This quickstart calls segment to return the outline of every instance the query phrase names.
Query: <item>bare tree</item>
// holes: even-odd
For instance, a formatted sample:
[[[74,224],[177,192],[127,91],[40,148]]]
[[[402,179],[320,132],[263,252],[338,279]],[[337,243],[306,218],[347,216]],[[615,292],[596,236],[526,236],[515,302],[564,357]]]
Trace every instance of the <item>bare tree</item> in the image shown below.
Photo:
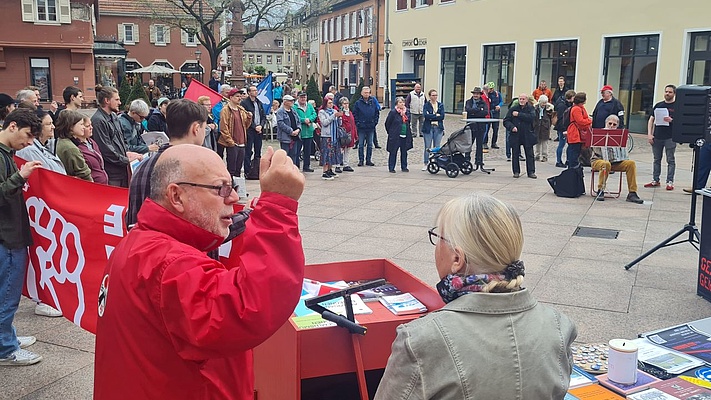
[[[235,0],[140,0],[147,12],[147,17],[178,29],[188,35],[193,35],[198,42],[204,46],[210,58],[211,69],[216,69],[219,54],[224,49],[230,46],[229,35],[220,36],[220,28],[223,23],[227,26],[225,32],[229,32],[232,19],[230,7]],[[241,21],[245,26],[245,40],[253,37],[261,31],[278,31],[284,27],[286,17],[290,10],[302,6],[307,0],[246,0],[243,4],[245,8]]]

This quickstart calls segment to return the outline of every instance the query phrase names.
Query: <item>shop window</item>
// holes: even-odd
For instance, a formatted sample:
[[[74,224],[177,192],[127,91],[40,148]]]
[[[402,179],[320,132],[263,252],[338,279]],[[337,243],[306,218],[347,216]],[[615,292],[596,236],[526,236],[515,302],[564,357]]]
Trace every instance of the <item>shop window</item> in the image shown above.
[[[702,85],[706,86],[711,85],[711,31],[690,33],[690,41],[689,58],[688,73],[686,83],[696,85]]]
[[[647,132],[648,111],[654,106],[654,89],[656,81],[656,75],[659,35],[636,36],[605,38],[605,55],[603,75],[604,84],[613,86],[615,95],[621,102],[625,110],[625,125],[633,132]],[[594,105],[590,107],[592,112]]]
[[[464,108],[465,96],[466,90],[465,86],[466,74],[466,47],[453,47],[451,48],[445,48],[441,49],[441,73],[442,89],[440,94],[446,113],[460,113]]]
[[[507,104],[511,102],[513,98],[514,65],[515,57],[515,44],[502,44],[500,45],[492,45],[484,46],[484,82],[494,82],[497,88],[502,95],[505,103]]]
[[[40,101],[49,101],[52,95],[51,90],[50,62],[49,58],[30,58],[30,75],[31,85],[35,86],[39,88],[40,96]]]
[[[536,73],[537,71],[536,83],[543,80],[547,81],[550,89],[555,92],[559,76],[565,77],[567,87],[571,88],[575,88],[575,76],[577,56],[577,40],[540,42],[537,45]]]

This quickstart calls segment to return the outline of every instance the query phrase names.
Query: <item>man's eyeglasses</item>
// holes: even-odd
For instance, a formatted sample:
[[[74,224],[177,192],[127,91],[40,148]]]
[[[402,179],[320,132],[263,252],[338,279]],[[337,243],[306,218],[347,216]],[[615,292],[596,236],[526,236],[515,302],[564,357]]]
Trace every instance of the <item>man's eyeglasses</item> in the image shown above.
[[[438,245],[436,244],[441,240],[446,241],[444,242],[450,243],[449,241],[434,231],[438,228],[434,227],[429,230],[428,229],[429,239],[432,245]]]
[[[221,197],[225,198],[229,198],[233,190],[237,191],[238,187],[239,187],[235,181],[231,184],[213,185],[200,184],[191,182],[176,182],[177,185],[186,185],[203,188],[217,190],[217,194]]]

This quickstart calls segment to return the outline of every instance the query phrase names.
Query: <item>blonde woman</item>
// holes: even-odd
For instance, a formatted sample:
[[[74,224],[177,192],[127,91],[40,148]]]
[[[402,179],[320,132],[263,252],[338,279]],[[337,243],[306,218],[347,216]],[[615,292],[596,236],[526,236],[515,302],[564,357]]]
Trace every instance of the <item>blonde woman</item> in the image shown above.
[[[523,246],[523,234],[520,220],[514,208],[487,194],[474,194],[451,200],[444,205],[436,219],[437,226],[429,231],[430,240],[435,247],[435,265],[440,278],[437,288],[446,305],[424,317],[398,327],[396,339],[375,399],[510,399],[519,398],[542,399],[563,399],[568,388],[572,364],[571,345],[578,334],[571,320],[556,310],[538,303],[522,285],[524,280],[524,266],[520,258]]]

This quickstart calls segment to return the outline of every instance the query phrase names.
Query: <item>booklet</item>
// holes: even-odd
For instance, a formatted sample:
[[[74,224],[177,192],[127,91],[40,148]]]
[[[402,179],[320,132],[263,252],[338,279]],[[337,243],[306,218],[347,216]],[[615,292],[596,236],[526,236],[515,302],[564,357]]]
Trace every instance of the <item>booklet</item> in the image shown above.
[[[645,335],[646,338],[655,344],[699,358],[707,363],[711,363],[711,336],[698,331],[688,324],[684,324],[678,326],[658,331]]]
[[[383,296],[379,298],[379,301],[390,311],[397,315],[404,315],[427,312],[426,306],[409,293],[402,293],[404,294],[389,296]]]
[[[626,398],[636,400],[646,400],[650,399],[671,400],[681,399],[698,400],[707,400],[711,399],[711,390],[703,388],[678,377],[655,383],[649,388],[643,391],[632,394]]]
[[[690,369],[703,365],[703,361],[694,357],[654,344],[646,338],[640,338],[633,341],[638,347],[638,360],[657,367],[671,374],[679,374]]]
[[[573,365],[573,368],[571,372],[569,388],[571,389],[574,388],[581,387],[593,384],[598,383],[598,379],[593,376],[585,371],[577,365]]]
[[[386,283],[380,286],[371,289],[363,290],[357,293],[363,300],[365,302],[372,302],[377,301],[380,297],[388,295],[398,295],[403,293],[402,291],[390,282],[386,282]],[[370,281],[367,280],[348,282],[349,286],[366,283]]]
[[[144,141],[147,145],[157,144],[159,146],[169,143],[169,138],[164,132],[160,131],[149,131],[142,134],[141,136]]]
[[[600,385],[604,386],[617,393],[626,396],[630,394],[638,392],[648,387],[654,383],[662,381],[660,379],[653,376],[642,371],[638,370],[637,373],[637,379],[635,383],[627,385],[615,382],[609,379],[608,374],[604,374],[597,377]]]

